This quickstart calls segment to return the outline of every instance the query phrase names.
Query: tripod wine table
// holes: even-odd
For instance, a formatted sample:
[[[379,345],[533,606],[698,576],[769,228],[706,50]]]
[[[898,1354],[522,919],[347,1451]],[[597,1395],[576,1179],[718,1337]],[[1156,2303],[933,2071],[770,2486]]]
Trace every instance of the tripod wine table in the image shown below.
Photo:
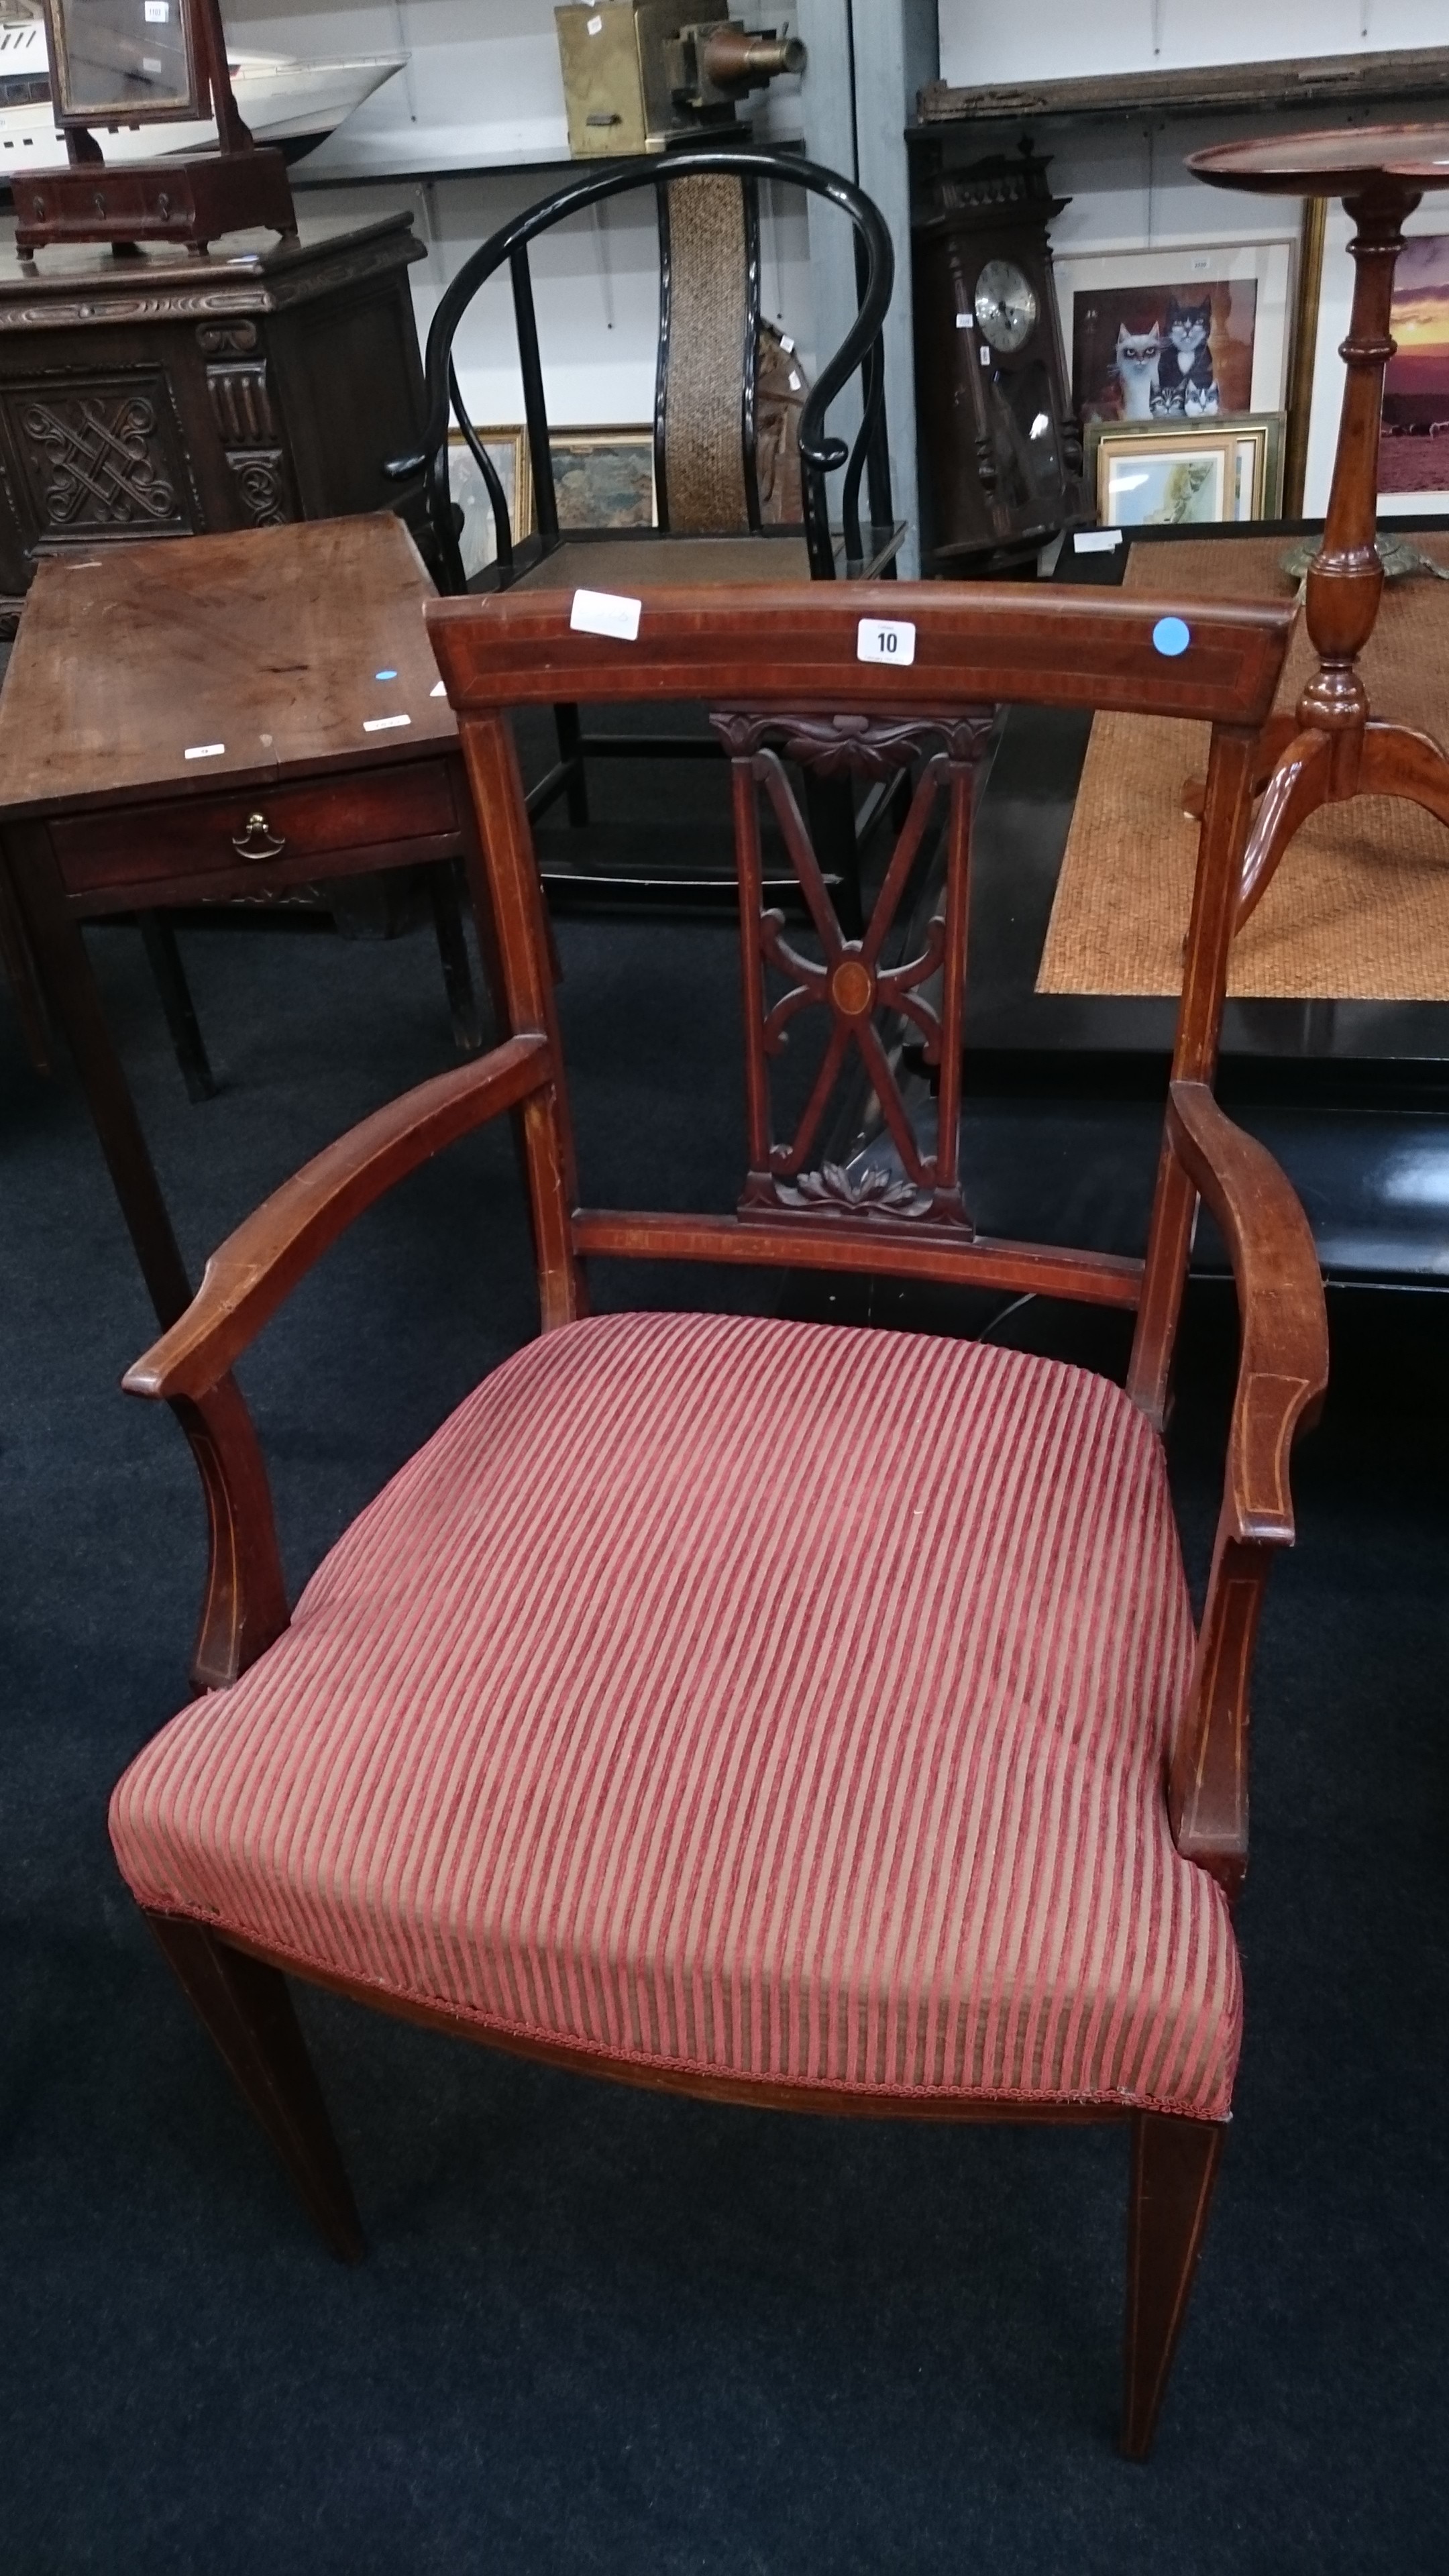
[[[1305,623],[1319,663],[1292,714],[1273,718],[1263,733],[1258,781],[1264,790],[1244,857],[1238,928],[1261,899],[1294,833],[1322,806],[1363,794],[1407,798],[1449,825],[1449,757],[1429,735],[1373,717],[1357,662],[1376,622],[1384,576],[1375,541],[1381,409],[1385,368],[1396,347],[1389,330],[1393,282],[1405,221],[1428,189],[1449,187],[1449,124],[1365,128],[1295,135],[1212,147],[1188,155],[1188,167],[1210,184],[1248,191],[1341,198],[1357,229],[1349,246],[1356,267],[1350,327],[1341,350],[1347,373],[1324,537],[1306,576]]]

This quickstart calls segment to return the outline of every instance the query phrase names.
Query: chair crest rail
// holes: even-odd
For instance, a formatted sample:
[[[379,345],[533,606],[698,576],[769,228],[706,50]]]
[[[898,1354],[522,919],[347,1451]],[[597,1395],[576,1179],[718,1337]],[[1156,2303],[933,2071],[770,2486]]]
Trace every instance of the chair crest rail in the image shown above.
[[[1180,604],[1085,591],[1037,598],[981,584],[964,598],[945,586],[883,583],[727,590],[660,586],[646,592],[634,642],[572,629],[570,594],[519,588],[493,597],[430,601],[424,613],[451,703],[461,717],[514,705],[695,699],[720,708],[811,714],[861,709],[879,718],[958,720],[966,709],[1008,701],[1155,714],[1258,729],[1271,709],[1296,612],[1291,603],[1205,602],[1192,608],[1186,649],[1166,653],[1153,636],[1168,617],[1182,624]],[[858,659],[859,629],[874,619],[914,627],[913,658],[904,668]]]

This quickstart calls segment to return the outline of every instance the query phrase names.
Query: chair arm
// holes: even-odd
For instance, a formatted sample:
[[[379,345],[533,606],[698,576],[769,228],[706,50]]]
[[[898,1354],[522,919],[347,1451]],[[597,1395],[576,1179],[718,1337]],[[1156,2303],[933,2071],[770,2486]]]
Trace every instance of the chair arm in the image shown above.
[[[228,1237],[209,1260],[200,1289],[182,1316],[127,1372],[121,1384],[132,1394],[158,1399],[200,1398],[213,1389],[300,1279],[352,1220],[402,1178],[445,1147],[545,1086],[552,1076],[549,1041],[540,1034],[523,1034],[469,1064],[417,1086],[348,1131],[283,1184]]]
[[[1170,1823],[1179,1852],[1215,1876],[1232,1900],[1241,1886],[1248,1854],[1248,1684],[1271,1553],[1295,1537],[1287,1467],[1295,1433],[1316,1418],[1328,1371],[1327,1322],[1321,1274],[1307,1219],[1285,1176],[1264,1148],[1227,1119],[1204,1084],[1171,1084],[1166,1125],[1170,1147],[1214,1214],[1226,1240],[1237,1284],[1241,1317],[1241,1350],[1224,1494],[1187,1704],[1172,1751],[1167,1785]]]
[[[1292,1544],[1294,1531],[1288,1467],[1294,1437],[1316,1419],[1328,1376],[1327,1317],[1321,1272],[1308,1220],[1289,1182],[1266,1149],[1227,1118],[1205,1084],[1174,1082],[1169,1091],[1167,1130],[1172,1150],[1205,1200],[1225,1237],[1238,1290],[1242,1343],[1229,1452],[1225,1505],[1233,1538],[1269,1544]]]

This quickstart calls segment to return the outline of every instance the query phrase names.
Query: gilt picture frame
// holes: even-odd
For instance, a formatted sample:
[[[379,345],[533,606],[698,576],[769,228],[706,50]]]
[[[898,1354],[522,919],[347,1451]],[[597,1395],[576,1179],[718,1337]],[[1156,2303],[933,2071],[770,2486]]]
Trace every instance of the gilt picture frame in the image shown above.
[[[449,432],[448,453],[450,494],[464,516],[458,539],[465,573],[470,580],[497,560],[497,535],[493,507],[484,479],[460,430]],[[514,545],[531,532],[534,522],[532,471],[526,429],[520,425],[475,425],[475,433],[499,477],[503,489]]]
[[[1102,527],[1130,527],[1241,524],[1277,515],[1281,505],[1283,417],[1281,413],[1212,421],[1091,422],[1085,434],[1086,469]]]

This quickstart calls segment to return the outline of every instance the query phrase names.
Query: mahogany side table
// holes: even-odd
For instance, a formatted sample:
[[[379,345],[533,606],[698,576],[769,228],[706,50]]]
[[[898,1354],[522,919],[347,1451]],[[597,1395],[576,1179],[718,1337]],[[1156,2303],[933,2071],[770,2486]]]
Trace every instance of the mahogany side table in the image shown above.
[[[424,626],[423,603],[436,594],[406,529],[389,513],[55,557],[39,565],[0,700],[0,866],[41,992],[68,1039],[158,1319],[169,1325],[190,1301],[190,1286],[81,937],[81,921],[459,857],[467,867],[484,966],[492,964],[491,920],[460,746]]]
[[[1390,334],[1392,287],[1406,219],[1427,189],[1449,187],[1449,124],[1344,129],[1214,146],[1188,155],[1188,167],[1211,184],[1249,191],[1342,198],[1357,228],[1350,244],[1355,277],[1349,334],[1341,348],[1347,375],[1323,542],[1306,575],[1305,621],[1320,662],[1291,717],[1274,718],[1264,731],[1257,784],[1264,789],[1245,853],[1238,927],[1260,901],[1294,833],[1320,807],[1362,794],[1408,798],[1449,825],[1449,757],[1430,736],[1373,716],[1357,662],[1376,620],[1384,576],[1376,545],[1377,479],[1384,372],[1396,346]]]

